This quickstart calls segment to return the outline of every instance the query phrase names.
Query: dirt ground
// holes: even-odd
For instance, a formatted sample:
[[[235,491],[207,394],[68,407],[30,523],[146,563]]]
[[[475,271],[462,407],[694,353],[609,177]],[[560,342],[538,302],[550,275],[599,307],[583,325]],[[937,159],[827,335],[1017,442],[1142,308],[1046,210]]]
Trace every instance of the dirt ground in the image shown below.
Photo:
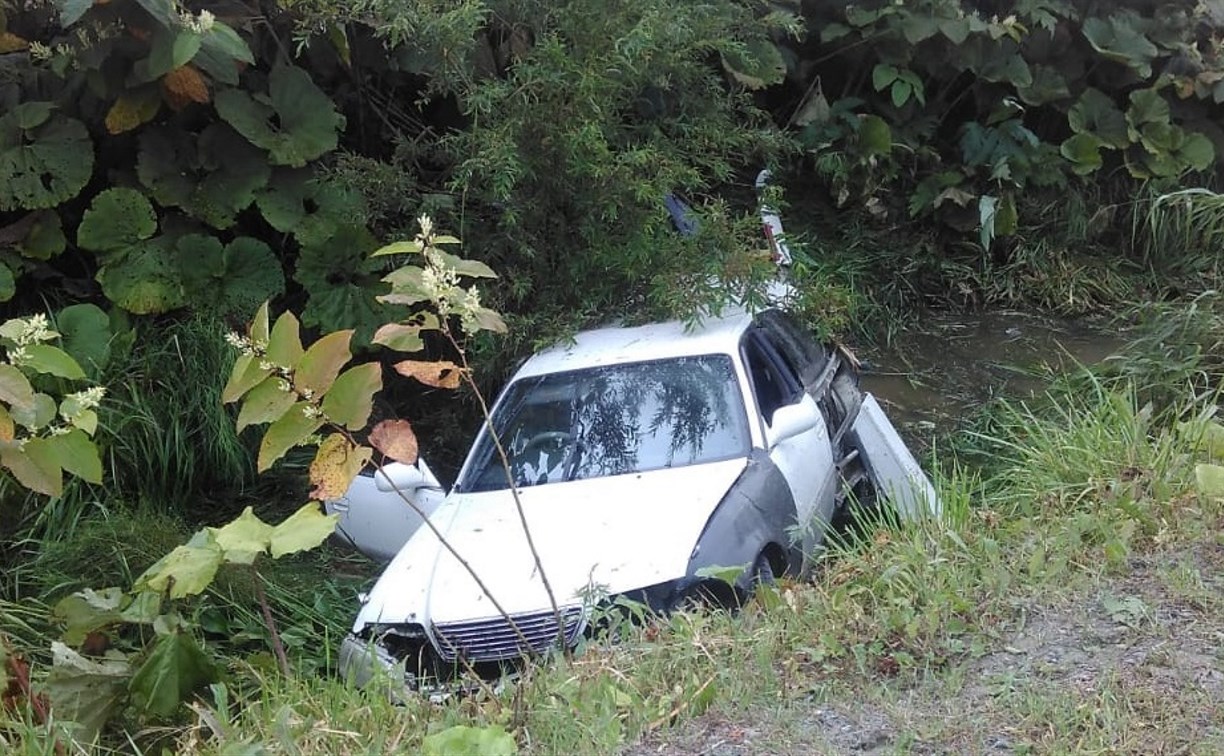
[[[987,652],[902,685],[898,680],[840,680],[797,699],[723,706],[650,735],[624,751],[627,756],[745,756],[754,754],[980,754],[1073,753],[1224,754],[1224,543],[1218,541],[1132,560],[1128,574],[1101,578],[1074,596],[1049,603],[1033,599],[1018,607],[1018,618],[1005,634],[989,643]]]

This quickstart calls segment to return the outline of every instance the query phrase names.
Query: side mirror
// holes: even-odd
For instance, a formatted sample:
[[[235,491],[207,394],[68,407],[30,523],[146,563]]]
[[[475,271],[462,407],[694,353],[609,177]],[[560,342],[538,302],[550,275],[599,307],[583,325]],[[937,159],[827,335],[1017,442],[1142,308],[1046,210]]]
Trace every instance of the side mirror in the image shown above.
[[[770,449],[783,441],[809,431],[817,426],[822,419],[819,409],[815,404],[809,401],[801,401],[794,404],[779,407],[774,412],[772,424],[767,428],[766,439]]]
[[[374,476],[377,489],[382,492],[405,491],[410,491],[421,488],[441,488],[439,483],[422,460],[416,465],[409,465],[398,462],[387,463],[381,470],[376,470]]]

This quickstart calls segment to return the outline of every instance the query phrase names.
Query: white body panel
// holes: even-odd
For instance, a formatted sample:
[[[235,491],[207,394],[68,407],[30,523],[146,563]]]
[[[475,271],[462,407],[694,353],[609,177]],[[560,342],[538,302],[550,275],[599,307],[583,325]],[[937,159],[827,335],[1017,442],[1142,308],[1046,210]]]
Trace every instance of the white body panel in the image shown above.
[[[531,533],[559,605],[575,605],[592,593],[614,594],[683,577],[694,546],[710,514],[745,467],[746,459],[741,459],[523,488],[519,495]],[[513,613],[549,608],[549,600],[527,544],[510,490],[453,494],[431,518],[454,548],[475,571],[506,612]],[[465,568],[442,547],[433,532],[422,527],[395,558],[373,588],[354,625],[354,633],[370,623],[433,623],[495,616],[499,614]]]
[[[769,452],[769,457],[786,479],[794,498],[798,521],[804,533],[814,535],[820,532],[807,527],[817,517],[827,523],[832,517],[836,493],[837,475],[827,427],[812,397],[805,393],[800,401],[812,405],[812,413],[817,419],[816,425],[809,431],[778,442]],[[805,553],[816,544],[804,542]]]
[[[890,499],[901,516],[910,521],[929,516],[941,517],[942,505],[932,484],[873,396],[866,393],[853,429],[873,484],[882,498]]]

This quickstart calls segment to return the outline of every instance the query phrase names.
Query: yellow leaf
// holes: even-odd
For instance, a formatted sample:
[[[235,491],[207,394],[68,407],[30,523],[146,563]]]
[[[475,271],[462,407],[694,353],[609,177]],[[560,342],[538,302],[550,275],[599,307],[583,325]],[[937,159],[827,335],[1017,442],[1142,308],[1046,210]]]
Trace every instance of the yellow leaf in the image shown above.
[[[19,51],[27,49],[29,45],[27,40],[9,32],[0,32],[0,54],[5,54]]]
[[[0,441],[7,442],[13,441],[15,436],[15,424],[6,408],[0,404]]]
[[[360,472],[371,457],[372,451],[369,447],[355,447],[341,434],[335,433],[328,436],[320,445],[309,469],[310,480],[315,486],[310,495],[313,499],[324,500],[332,500],[343,496],[353,480]]]
[[[192,102],[204,104],[210,102],[210,95],[206,81],[198,69],[188,64],[172,70],[164,75],[161,82],[164,96],[168,105],[175,110],[180,110]]]
[[[404,376],[414,378],[424,384],[435,388],[455,389],[459,387],[462,375],[462,369],[454,363],[449,361],[420,361],[406,360],[395,364],[394,369]]]
[[[133,129],[153,119],[157,114],[160,108],[160,98],[150,97],[146,94],[126,94],[119,97],[106,115],[105,124],[109,134],[119,134]]]

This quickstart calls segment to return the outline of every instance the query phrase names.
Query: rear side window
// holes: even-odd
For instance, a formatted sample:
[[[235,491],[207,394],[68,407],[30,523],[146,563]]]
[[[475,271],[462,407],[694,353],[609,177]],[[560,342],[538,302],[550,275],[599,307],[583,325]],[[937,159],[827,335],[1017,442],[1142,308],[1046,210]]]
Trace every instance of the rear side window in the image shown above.
[[[774,413],[777,408],[793,403],[801,392],[798,377],[778,352],[769,343],[761,331],[753,329],[744,338],[742,350],[759,410],[766,423],[771,425]]]
[[[787,315],[777,310],[769,310],[760,314],[756,319],[756,323],[767,336],[769,341],[798,375],[802,384],[807,385],[817,377],[824,368],[828,359],[827,349]]]

